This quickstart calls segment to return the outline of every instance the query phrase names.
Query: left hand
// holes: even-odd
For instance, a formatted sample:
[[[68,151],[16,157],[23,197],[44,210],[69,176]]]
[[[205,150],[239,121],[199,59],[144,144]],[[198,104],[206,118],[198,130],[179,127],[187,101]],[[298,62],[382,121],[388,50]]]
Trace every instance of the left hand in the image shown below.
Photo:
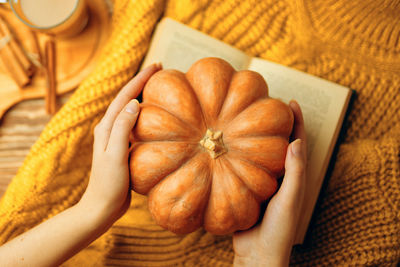
[[[125,213],[129,206],[131,197],[130,190],[130,179],[128,162],[129,152],[129,136],[136,122],[139,112],[139,106],[138,102],[135,98],[139,95],[149,78],[155,73],[161,69],[161,64],[153,64],[139,73],[123,88],[112,102],[106,112],[103,118],[95,128],[94,133],[94,139],[93,158],[91,174],[88,186],[79,204],[88,206],[99,210],[108,225],[112,224]]]

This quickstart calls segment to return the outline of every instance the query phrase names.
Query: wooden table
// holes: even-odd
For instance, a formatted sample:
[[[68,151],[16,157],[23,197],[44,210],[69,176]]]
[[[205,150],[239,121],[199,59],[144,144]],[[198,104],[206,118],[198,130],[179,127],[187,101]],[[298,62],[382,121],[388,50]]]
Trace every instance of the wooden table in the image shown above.
[[[22,164],[31,147],[37,139],[47,123],[52,117],[45,112],[45,104],[43,99],[33,99],[24,101],[11,108],[5,115],[0,123],[0,197],[3,195],[8,185],[17,172],[19,168]],[[68,98],[71,94],[67,94],[59,98],[59,106],[66,102]]]

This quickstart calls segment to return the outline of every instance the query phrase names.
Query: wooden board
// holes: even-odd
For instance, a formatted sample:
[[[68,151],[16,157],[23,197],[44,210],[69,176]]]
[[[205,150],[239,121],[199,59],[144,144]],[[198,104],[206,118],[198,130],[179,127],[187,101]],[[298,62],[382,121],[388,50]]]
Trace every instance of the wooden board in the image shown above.
[[[22,164],[31,147],[37,140],[45,126],[51,118],[51,115],[47,114],[45,110],[45,103],[44,99],[30,99],[17,104],[10,109],[4,116],[0,125],[0,198],[2,197],[12,179],[16,174],[19,168]],[[58,98],[59,105],[63,105],[72,93],[68,93]]]
[[[110,33],[110,16],[109,5],[103,0],[87,0],[90,16],[89,22],[83,32],[78,35],[68,39],[63,39],[56,40],[56,62],[57,94],[60,95],[75,89],[86,76],[91,72],[100,53],[101,48],[103,47]],[[4,62],[0,62],[0,120],[8,109],[17,103],[27,99],[38,98],[44,97],[47,84],[46,77],[43,69],[38,68],[30,85],[20,88],[17,85],[9,76],[5,69]],[[21,42],[25,50],[29,52],[35,51],[35,43],[39,43],[40,51],[43,54],[44,43],[49,36],[39,33],[34,33],[15,17],[11,10],[4,8],[0,8],[0,13],[7,21],[14,31],[14,33]]]

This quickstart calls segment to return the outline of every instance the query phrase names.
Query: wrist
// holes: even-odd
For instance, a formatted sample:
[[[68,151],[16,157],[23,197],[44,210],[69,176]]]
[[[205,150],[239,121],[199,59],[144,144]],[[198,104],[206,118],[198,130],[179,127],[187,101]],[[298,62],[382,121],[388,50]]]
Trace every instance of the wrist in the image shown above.
[[[235,254],[234,262],[233,266],[238,267],[255,267],[268,266],[281,267],[285,267],[289,266],[289,263],[287,258],[282,257],[278,256],[274,257],[266,257],[264,254],[262,257],[256,256],[247,257],[243,257],[236,255]]]
[[[74,207],[78,210],[82,220],[86,222],[92,229],[99,233],[100,235],[108,230],[114,222],[113,217],[108,208],[104,205],[98,203],[94,203],[83,197]]]

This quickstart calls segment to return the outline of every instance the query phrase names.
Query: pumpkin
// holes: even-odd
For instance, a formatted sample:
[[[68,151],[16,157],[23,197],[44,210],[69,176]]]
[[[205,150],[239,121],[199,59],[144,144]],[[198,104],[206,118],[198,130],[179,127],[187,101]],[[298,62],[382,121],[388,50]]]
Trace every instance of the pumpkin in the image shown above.
[[[290,108],[282,102],[268,97],[268,87],[262,76],[254,71],[235,71],[231,65],[222,59],[214,58],[204,58],[193,64],[186,74],[176,70],[161,70],[151,77],[144,88],[140,114],[133,132],[133,147],[130,157],[131,184],[134,191],[148,196],[148,208],[154,220],[162,227],[178,234],[190,233],[202,226],[212,234],[221,235],[251,228],[257,221],[260,214],[260,204],[270,198],[277,189],[277,178],[283,174],[288,140],[292,130],[294,117]]]

